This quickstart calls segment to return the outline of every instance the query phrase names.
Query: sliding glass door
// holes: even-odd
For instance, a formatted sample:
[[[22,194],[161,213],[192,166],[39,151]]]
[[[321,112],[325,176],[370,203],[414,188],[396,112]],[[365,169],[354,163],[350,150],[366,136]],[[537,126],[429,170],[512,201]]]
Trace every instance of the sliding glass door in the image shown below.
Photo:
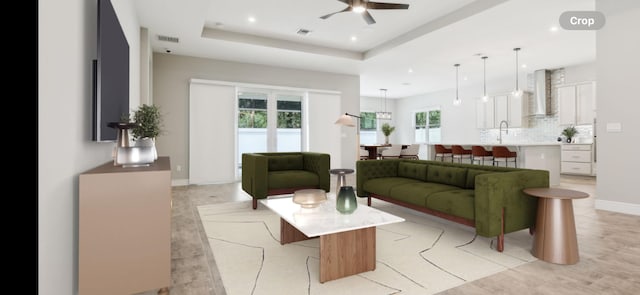
[[[271,90],[249,89],[238,89],[238,124],[237,128],[238,136],[238,156],[239,170],[242,166],[242,154],[260,152],[285,152],[302,151],[302,108],[303,94]]]

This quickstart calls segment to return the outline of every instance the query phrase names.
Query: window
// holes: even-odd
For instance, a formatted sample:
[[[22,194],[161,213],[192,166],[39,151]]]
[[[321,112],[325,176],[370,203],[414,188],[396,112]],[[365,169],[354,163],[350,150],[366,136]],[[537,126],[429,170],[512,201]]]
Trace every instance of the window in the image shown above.
[[[440,129],[441,117],[441,112],[439,108],[434,108],[432,109],[428,109],[424,111],[419,111],[415,113],[414,118],[414,124],[415,128],[414,133],[414,143],[426,143],[428,142],[433,143],[441,141]]]
[[[292,128],[297,129],[301,128],[301,101],[299,96],[292,97],[280,96],[277,101],[278,117],[278,128]],[[297,101],[293,101],[285,100],[283,99],[297,99]]]
[[[243,93],[239,98],[239,109],[238,128],[267,128],[267,97],[263,94]]]
[[[377,140],[377,121],[375,112],[360,112],[360,144],[369,145],[376,144]]]

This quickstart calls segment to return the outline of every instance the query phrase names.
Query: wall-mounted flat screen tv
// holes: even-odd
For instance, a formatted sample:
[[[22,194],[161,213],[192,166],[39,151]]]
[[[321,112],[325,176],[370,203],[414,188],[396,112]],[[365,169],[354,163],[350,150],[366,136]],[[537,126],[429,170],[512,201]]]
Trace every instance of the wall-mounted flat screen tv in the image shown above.
[[[117,136],[117,130],[106,126],[111,122],[119,122],[122,115],[129,113],[129,45],[119,20],[110,0],[98,0],[97,31],[97,60],[93,61],[94,70],[93,89],[93,125],[92,140],[97,141],[115,141]]]

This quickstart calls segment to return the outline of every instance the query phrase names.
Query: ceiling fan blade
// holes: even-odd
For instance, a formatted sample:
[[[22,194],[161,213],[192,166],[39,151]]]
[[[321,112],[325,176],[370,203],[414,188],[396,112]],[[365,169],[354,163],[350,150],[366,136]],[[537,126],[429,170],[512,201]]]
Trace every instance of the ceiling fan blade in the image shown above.
[[[350,0],[337,0],[339,1],[350,5]]]
[[[339,11],[325,15],[320,17],[322,19],[326,19],[335,14],[343,12],[351,11],[352,9],[352,7],[350,6],[341,11]]]
[[[368,24],[368,25],[375,24],[376,22],[368,11],[365,10],[362,14],[363,17]]]
[[[387,3],[371,2],[367,2],[367,8],[370,9],[407,9],[409,8],[409,4],[405,4]]]

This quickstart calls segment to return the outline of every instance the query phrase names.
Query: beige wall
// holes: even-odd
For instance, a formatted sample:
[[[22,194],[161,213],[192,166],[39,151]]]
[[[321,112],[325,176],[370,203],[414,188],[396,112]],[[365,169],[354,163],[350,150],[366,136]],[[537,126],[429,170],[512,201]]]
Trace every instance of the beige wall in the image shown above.
[[[161,109],[164,115],[165,133],[157,138],[157,148],[160,155],[170,156],[172,168],[172,178],[180,180],[188,179],[188,121],[189,79],[193,78],[245,83],[340,91],[342,99],[341,106],[342,112],[357,113],[359,109],[360,85],[358,76],[318,72],[242,63],[190,57],[161,53],[154,53],[153,60],[153,100]],[[341,144],[342,156],[342,165],[346,168],[355,166],[355,128],[343,127],[343,135]],[[181,166],[181,171],[177,171],[177,165]],[[326,120],[336,120],[337,116]],[[219,155],[223,157],[234,155]]]
[[[596,9],[604,13],[606,20],[604,27],[597,32],[596,46],[597,58],[596,66],[597,74],[597,155],[598,163],[596,208],[605,209],[630,208],[635,208],[635,214],[640,215],[640,195],[636,186],[637,178],[637,171],[640,166],[640,158],[636,156],[640,142],[640,121],[637,116],[640,109],[640,83],[638,83],[638,69],[640,69],[640,39],[637,32],[640,27],[640,2],[636,0],[596,0]],[[606,125],[619,122],[622,126],[622,132],[606,132]]]
[[[38,1],[38,160],[38,282],[39,294],[54,295],[77,294],[78,190],[78,175],[84,171],[111,160],[112,143],[97,143],[91,141],[92,108],[91,103],[92,91],[92,80],[91,61],[96,58],[96,1],[76,0]],[[138,92],[139,77],[132,73],[131,88]],[[130,59],[138,65],[137,54]]]

